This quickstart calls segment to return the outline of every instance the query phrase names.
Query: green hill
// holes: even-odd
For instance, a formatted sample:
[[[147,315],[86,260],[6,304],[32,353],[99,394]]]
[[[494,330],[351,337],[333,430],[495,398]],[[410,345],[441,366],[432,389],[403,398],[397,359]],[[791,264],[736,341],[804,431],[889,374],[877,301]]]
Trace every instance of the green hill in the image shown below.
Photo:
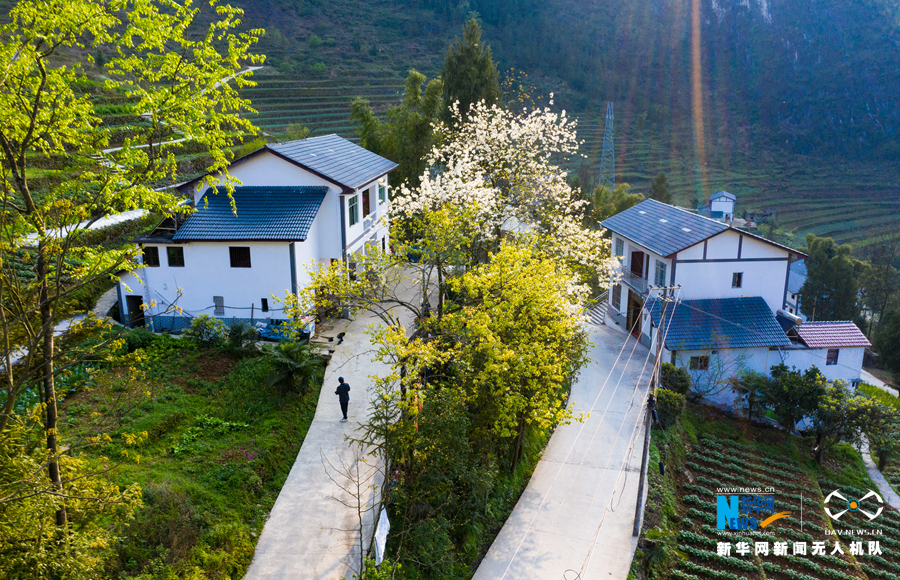
[[[259,86],[246,92],[259,112],[257,123],[268,132],[278,132],[289,123],[304,123],[316,133],[335,132],[354,139],[348,104],[352,96],[362,95],[382,110],[399,99],[407,69],[416,68],[430,77],[439,74],[446,48],[472,9],[483,19],[484,32],[502,71],[519,70],[545,99],[553,91],[555,105],[578,117],[588,175],[597,175],[607,99],[615,102],[618,179],[644,190],[657,172],[666,170],[677,202],[689,204],[721,188],[737,193],[741,210],[776,209],[780,227],[801,237],[807,230],[864,245],[890,225],[900,209],[900,6],[892,0],[701,0],[695,27],[691,0],[625,0],[621,1],[529,0],[400,0],[372,2],[357,0],[238,0],[246,8],[246,23],[268,29],[259,50],[269,56],[269,74],[257,74]],[[700,61],[699,85],[692,82],[692,39],[697,35]],[[694,94],[701,96],[702,112],[691,105]]]

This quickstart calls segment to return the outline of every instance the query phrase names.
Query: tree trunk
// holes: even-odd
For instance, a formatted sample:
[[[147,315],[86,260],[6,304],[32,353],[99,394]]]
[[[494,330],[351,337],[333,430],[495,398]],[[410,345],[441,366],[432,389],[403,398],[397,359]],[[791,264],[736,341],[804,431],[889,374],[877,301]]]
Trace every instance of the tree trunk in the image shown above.
[[[524,440],[526,429],[524,417],[520,417],[518,421],[518,433],[516,439],[511,465],[511,473],[514,472],[523,455],[524,449]]]
[[[43,386],[46,409],[46,434],[47,448],[51,455],[48,465],[48,474],[51,481],[58,493],[62,493],[63,488],[59,464],[58,429],[58,414],[54,378],[54,334],[52,312],[47,281],[48,271],[46,260],[44,243],[41,243],[38,248],[37,273],[38,279],[42,280],[40,290],[40,305],[41,327],[44,334],[41,355],[41,361],[43,372]],[[56,512],[56,524],[61,527],[66,525],[67,517],[65,505],[62,501]]]
[[[888,458],[887,454],[879,453],[878,454],[878,467],[879,471],[884,471],[887,465],[887,458]]]
[[[816,462],[821,466],[824,458],[825,446],[824,441],[818,445],[816,453]]]

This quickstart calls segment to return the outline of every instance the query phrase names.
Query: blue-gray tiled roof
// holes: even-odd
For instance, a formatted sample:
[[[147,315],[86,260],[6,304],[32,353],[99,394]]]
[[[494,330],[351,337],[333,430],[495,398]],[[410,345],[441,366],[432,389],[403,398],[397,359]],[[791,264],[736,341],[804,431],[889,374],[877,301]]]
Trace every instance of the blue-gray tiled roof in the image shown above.
[[[794,294],[798,293],[805,282],[807,278],[807,270],[805,260],[799,260],[791,264],[788,279],[788,292]]]
[[[184,222],[173,237],[174,241],[227,241],[276,240],[297,241],[305,239],[328,189],[324,186],[281,187],[267,186],[263,187],[235,187],[233,194],[237,215],[233,214],[228,196],[223,187],[215,193],[208,189],[198,204],[196,211]]]
[[[728,225],[654,200],[648,199],[603,221],[602,226],[631,240],[665,257],[687,248],[728,229]]]
[[[762,297],[741,297],[735,298],[692,300],[682,300],[672,309],[671,303],[666,312],[666,323],[662,327],[664,334],[668,325],[668,333],[664,336],[667,350],[698,350],[728,348],[790,346],[791,342]],[[654,324],[659,325],[663,304],[654,301],[650,309]]]
[[[324,136],[286,142],[266,146],[270,149],[334,181],[351,189],[356,189],[396,168],[397,164],[365,149],[337,135],[332,134]]]

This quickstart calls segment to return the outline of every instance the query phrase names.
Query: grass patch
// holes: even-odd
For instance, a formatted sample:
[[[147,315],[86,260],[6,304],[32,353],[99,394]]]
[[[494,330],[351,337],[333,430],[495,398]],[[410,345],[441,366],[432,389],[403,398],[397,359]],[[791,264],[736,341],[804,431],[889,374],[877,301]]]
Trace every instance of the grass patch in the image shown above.
[[[117,463],[110,476],[121,487],[137,482],[142,488],[144,504],[112,550],[106,565],[107,577],[151,579],[186,578],[242,578],[253,556],[256,541],[313,420],[320,384],[305,392],[286,392],[265,386],[272,369],[267,356],[236,358],[219,349],[200,349],[189,342],[162,335],[136,352],[141,360],[139,370],[117,367],[104,368],[92,374],[94,386],[80,390],[61,405],[62,434],[70,440],[97,429],[102,421],[111,440],[101,446],[90,448],[81,455],[97,467]],[[144,437],[140,443],[130,446],[127,441],[132,433]]]

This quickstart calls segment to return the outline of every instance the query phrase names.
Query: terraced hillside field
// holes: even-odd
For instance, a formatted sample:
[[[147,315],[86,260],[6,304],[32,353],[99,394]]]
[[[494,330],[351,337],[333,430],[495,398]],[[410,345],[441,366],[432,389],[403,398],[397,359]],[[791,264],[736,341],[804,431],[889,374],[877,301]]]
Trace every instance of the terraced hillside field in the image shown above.
[[[678,560],[669,577],[679,580],[737,580],[742,578],[784,580],[870,579],[900,580],[900,513],[886,507],[882,515],[872,523],[862,516],[841,520],[840,528],[865,530],[863,535],[837,538],[828,533],[834,526],[823,510],[823,494],[839,488],[847,497],[863,497],[864,491],[822,480],[814,481],[799,464],[777,453],[768,453],[733,440],[704,435],[688,453],[683,474],[679,474],[678,492],[684,515],[678,526],[678,548],[686,557]],[[739,536],[727,535],[716,529],[716,489],[734,487],[775,487],[775,512],[790,511],[791,517],[779,519],[759,531],[748,531]],[[862,542],[862,555],[852,555],[850,542]],[[869,554],[869,542],[878,540],[881,553]],[[768,553],[757,553],[756,542],[766,542]],[[795,543],[805,543],[806,555],[795,553]],[[729,543],[730,556],[720,552],[720,543]],[[740,543],[746,543],[750,551],[742,555]],[[877,529],[883,530],[883,535],[870,533]]]
[[[350,122],[350,101],[358,96],[368,99],[376,111],[383,112],[390,106],[398,103],[402,98],[405,78],[392,71],[370,73],[357,72],[326,79],[305,78],[291,75],[273,74],[257,74],[254,78],[258,86],[242,90],[242,96],[250,99],[258,114],[252,117],[254,124],[268,133],[281,133],[290,124],[302,124],[309,128],[313,135],[335,133],[352,140],[358,140],[355,129]]]

